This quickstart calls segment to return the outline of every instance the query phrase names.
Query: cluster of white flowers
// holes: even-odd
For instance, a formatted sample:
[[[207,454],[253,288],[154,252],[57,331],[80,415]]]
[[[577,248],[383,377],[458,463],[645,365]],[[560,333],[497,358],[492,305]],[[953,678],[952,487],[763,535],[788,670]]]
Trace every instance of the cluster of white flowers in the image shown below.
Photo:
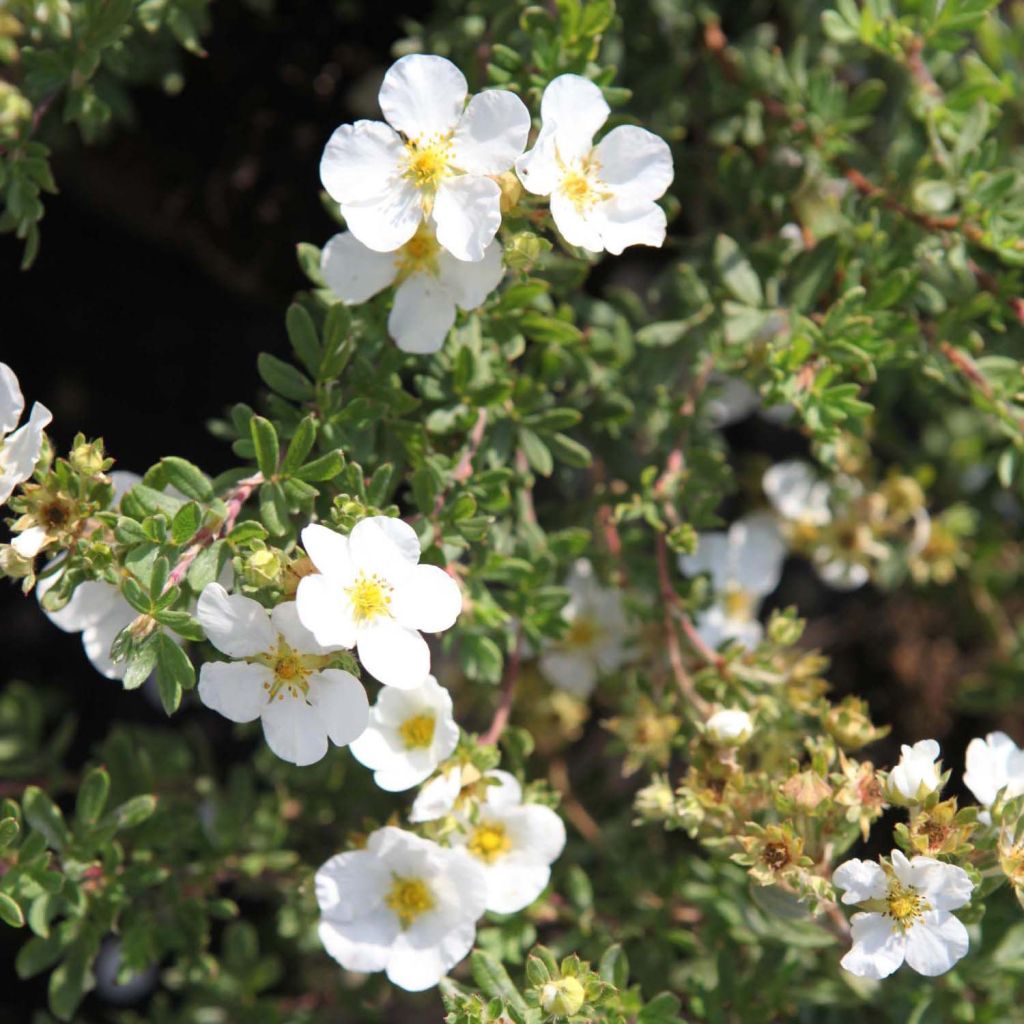
[[[502,218],[502,187],[498,180],[515,169],[526,190],[549,197],[553,221],[567,241],[593,251],[619,253],[629,244],[661,245],[665,235],[665,213],[655,204],[672,182],[672,158],[665,141],[639,127],[616,127],[594,148],[593,137],[611,112],[597,85],[577,75],[562,75],[548,84],[541,101],[542,126],[535,147],[524,155],[531,124],[530,114],[516,93],[491,88],[469,98],[466,78],[450,61],[435,55],[412,54],[399,59],[385,74],[378,98],[385,122],[364,120],[338,127],[326,145],[319,169],[324,188],[337,203],[349,229],[333,237],[322,251],[321,268],[327,285],[345,303],[359,303],[397,284],[388,324],[391,335],[403,352],[428,353],[439,350],[454,322],[457,307],[467,311],[480,305],[503,278],[502,248],[496,237]]]
[[[17,377],[7,364],[0,362],[0,506],[7,502],[16,487],[31,477],[42,451],[44,429],[52,420],[52,415],[46,407],[37,402],[33,404],[28,421],[19,428],[18,424],[25,407],[24,399]]]
[[[695,624],[702,639],[713,648],[726,641],[736,641],[750,650],[762,640],[763,628],[757,616],[764,598],[775,590],[780,580],[786,547],[772,517],[761,512],[739,519],[727,530],[700,534],[695,554],[679,556],[679,566],[686,575],[695,576],[705,573],[709,575],[714,598],[712,605],[698,615]]]

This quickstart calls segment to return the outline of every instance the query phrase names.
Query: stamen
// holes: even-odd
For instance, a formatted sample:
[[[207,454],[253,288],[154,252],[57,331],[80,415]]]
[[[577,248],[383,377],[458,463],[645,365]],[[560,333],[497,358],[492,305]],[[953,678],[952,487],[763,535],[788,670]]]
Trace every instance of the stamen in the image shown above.
[[[435,728],[435,719],[433,715],[426,713],[421,713],[408,719],[401,724],[398,731],[407,749],[417,749],[429,747],[433,739]]]
[[[474,830],[467,845],[468,852],[487,863],[492,863],[509,852],[513,846],[503,823],[490,821],[480,823]]]
[[[403,929],[407,929],[420,915],[432,909],[435,904],[431,891],[422,879],[394,876],[393,884],[385,899],[386,905],[396,913]]]
[[[361,571],[354,584],[345,591],[352,605],[353,616],[358,623],[368,622],[383,615],[389,614],[391,587],[384,579],[376,575],[368,577]]]

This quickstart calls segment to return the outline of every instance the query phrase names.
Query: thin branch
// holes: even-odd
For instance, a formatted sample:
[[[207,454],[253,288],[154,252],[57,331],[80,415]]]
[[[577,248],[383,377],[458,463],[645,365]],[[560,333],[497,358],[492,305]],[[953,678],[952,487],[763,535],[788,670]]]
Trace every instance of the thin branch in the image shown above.
[[[554,758],[549,767],[549,780],[553,788],[558,791],[562,799],[562,809],[565,815],[585,839],[592,843],[597,843],[601,837],[601,827],[577,798],[573,795],[567,767],[563,758]]]
[[[515,643],[507,665],[501,688],[500,698],[489,728],[479,739],[480,745],[493,745],[498,742],[508,723],[520,672],[523,640],[521,631],[517,631]]]

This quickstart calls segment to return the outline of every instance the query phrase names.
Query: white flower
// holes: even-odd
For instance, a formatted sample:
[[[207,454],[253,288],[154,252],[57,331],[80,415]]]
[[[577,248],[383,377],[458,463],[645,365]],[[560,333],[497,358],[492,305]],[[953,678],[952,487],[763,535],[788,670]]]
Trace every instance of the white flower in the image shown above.
[[[902,797],[906,801],[917,804],[941,788],[941,768],[936,762],[940,754],[940,746],[935,740],[928,739],[917,742],[912,746],[902,744],[900,761],[890,772],[888,782],[890,795]]]
[[[328,141],[319,167],[323,186],[340,207],[350,231],[366,246],[378,252],[391,252],[410,240],[422,222],[432,216],[436,224],[438,243],[459,260],[481,261],[501,222],[500,189],[492,177],[509,170],[526,145],[531,117],[520,99],[508,90],[486,90],[466,102],[468,90],[464,75],[449,61],[439,56],[414,54],[399,59],[386,73],[378,97],[386,123],[364,120],[338,127]]]
[[[28,479],[32,475],[41,452],[44,428],[52,421],[52,415],[46,407],[37,402],[33,404],[28,422],[16,429],[24,408],[24,400],[17,377],[7,364],[0,362],[0,505],[6,503],[17,485]]]
[[[370,712],[367,729],[350,747],[353,756],[365,766],[374,770],[374,782],[386,791],[401,791],[417,785],[429,777],[441,762],[450,756],[458,743],[459,731],[453,717],[451,695],[433,676],[428,676],[416,689],[383,688]]]
[[[362,972],[385,971],[391,983],[409,991],[420,991],[436,985],[470,950],[475,939],[476,922],[484,912],[487,889],[483,868],[461,849],[447,849],[396,827],[384,827],[370,834],[365,848],[333,856],[318,870],[314,881],[321,914],[318,932],[326,951],[347,970]]]
[[[594,252],[607,251],[617,256],[629,245],[662,246],[666,231],[666,214],[656,203],[672,183],[673,165],[669,147],[661,138],[637,126],[620,126],[608,133],[596,147],[592,139],[611,113],[598,85],[578,75],[566,74],[553,79],[545,90],[541,102],[542,128],[534,148],[516,161],[516,171],[527,190],[538,195],[550,195],[550,210],[559,231],[569,243]]]
[[[384,684],[401,688],[417,688],[430,672],[430,650],[420,631],[437,634],[451,627],[461,611],[462,599],[458,585],[442,568],[419,563],[420,545],[414,529],[402,520],[377,515],[358,522],[348,538],[315,523],[302,530],[302,544],[319,573],[302,578],[295,596],[300,619],[322,645],[357,649],[360,660],[368,672]]]
[[[393,284],[397,284],[388,323],[389,332],[402,351],[421,354],[439,351],[455,321],[456,306],[467,311],[478,307],[499,284],[504,274],[501,245],[494,240],[485,248],[482,259],[474,263],[458,260],[440,246],[432,228],[422,224],[414,236],[395,252],[378,253],[359,241],[351,231],[332,236],[322,252],[321,269],[327,284],[342,301],[352,304],[361,303]]]
[[[492,770],[484,777],[496,780],[500,785],[488,785],[474,820],[462,816],[462,830],[451,834],[451,844],[461,846],[483,867],[487,884],[486,909],[498,913],[513,913],[533,903],[541,894],[550,880],[550,865],[561,855],[566,839],[565,827],[556,812],[541,804],[522,804],[522,790],[517,780],[507,772]]]
[[[966,750],[966,769],[963,776],[964,783],[986,810],[980,813],[978,818],[987,824],[992,821],[988,810],[994,804],[999,793],[1004,790],[1005,799],[1012,799],[1024,794],[1024,750],[1018,747],[1009,736],[1002,732],[991,732],[984,739],[978,738],[972,739]]]
[[[539,669],[552,685],[583,698],[592,694],[600,675],[617,670],[627,659],[626,641],[628,624],[620,591],[601,586],[588,559],[577,559],[564,583],[570,592],[570,599],[561,613],[568,624],[565,636],[547,647],[540,656]]]
[[[869,911],[854,914],[851,920],[853,945],[840,964],[853,975],[875,979],[887,978],[905,961],[914,971],[930,977],[945,973],[968,952],[969,941],[966,927],[949,911],[965,906],[970,900],[974,885],[963,868],[923,856],[916,856],[909,861],[900,850],[892,850],[891,867],[854,859],[839,866],[833,874],[834,885],[845,891],[841,901],[846,904],[865,904]]]
[[[724,746],[739,746],[746,742],[754,732],[754,724],[749,714],[741,709],[724,709],[713,714],[706,722],[706,730],[708,735],[714,743]]]
[[[424,785],[415,798],[409,814],[409,822],[420,823],[439,819],[450,813],[454,808],[463,787],[463,770],[461,765],[456,765],[441,773]]]
[[[818,478],[813,468],[809,463],[799,460],[787,460],[771,466],[763,475],[762,486],[771,503],[781,517],[799,526],[821,527],[831,522],[832,516],[829,502],[830,490],[828,483]]]
[[[337,648],[319,644],[299,620],[294,601],[276,605],[270,614],[252,598],[229,594],[220,583],[209,583],[200,594],[196,616],[213,646],[237,661],[206,662],[201,669],[198,690],[202,702],[234,722],[243,723],[261,719],[265,740],[279,758],[301,766],[318,762],[328,751],[328,738],[340,747],[350,743],[367,727],[368,703],[364,689],[357,679],[346,671],[326,667]]]
[[[785,546],[772,517],[762,512],[739,519],[726,532],[718,531],[700,534],[695,554],[679,556],[680,569],[689,576],[709,573],[715,600],[712,606],[698,615],[695,623],[700,636],[709,646],[716,647],[725,640],[736,640],[750,650],[761,641],[763,629],[757,617],[763,599],[778,587],[786,551]]]

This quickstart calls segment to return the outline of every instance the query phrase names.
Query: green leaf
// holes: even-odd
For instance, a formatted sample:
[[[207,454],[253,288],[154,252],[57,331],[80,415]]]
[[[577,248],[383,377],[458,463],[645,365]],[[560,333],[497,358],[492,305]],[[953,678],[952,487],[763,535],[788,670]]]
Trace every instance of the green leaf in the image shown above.
[[[215,497],[210,481],[200,469],[185,459],[174,456],[168,456],[161,460],[161,464],[168,482],[187,497],[202,502],[209,502]]]
[[[95,982],[90,967],[92,957],[82,944],[76,943],[69,954],[55,969],[50,977],[48,989],[50,1010],[59,1020],[67,1022],[72,1020],[78,1007],[85,995],[93,986]]]
[[[491,955],[477,948],[471,955],[470,966],[474,981],[484,995],[490,998],[500,998],[510,1007],[522,1013],[526,1013],[527,1007],[525,1001],[512,981],[503,965]]]
[[[290,442],[284,459],[281,465],[280,472],[282,476],[290,476],[301,467],[312,448],[316,438],[317,432],[316,420],[311,416],[306,416],[300,422]]]
[[[12,927],[19,928],[24,926],[25,920],[22,909],[18,903],[10,896],[6,893],[0,891],[0,920]]]
[[[109,794],[110,784],[110,778],[106,769],[100,765],[90,770],[80,786],[76,802],[75,815],[77,824],[81,826],[92,826],[98,821],[104,809]]]
[[[575,468],[588,468],[592,463],[592,456],[589,450],[582,444],[566,434],[556,433],[547,439],[553,456],[560,462]]]
[[[339,449],[328,453],[302,466],[294,475],[300,479],[309,482],[319,482],[332,480],[344,469],[345,463],[343,454]]]
[[[662,992],[651,999],[640,1011],[636,1018],[637,1024],[680,1024],[680,1015],[681,1003],[678,997],[671,993]]]
[[[22,805],[26,822],[45,837],[49,845],[60,852],[70,840],[70,834],[61,811],[48,795],[34,785],[28,785],[22,795]]]
[[[171,539],[175,545],[181,546],[188,542],[199,529],[202,519],[202,511],[196,502],[190,502],[181,507],[175,515],[172,521],[171,532]]]
[[[155,642],[151,636],[144,644],[136,648],[128,659],[122,686],[127,690],[136,689],[144,683],[152,673],[156,665],[157,653]]]
[[[624,990],[628,983],[629,968],[627,956],[621,944],[616,943],[608,948],[602,956],[599,967],[599,972],[601,979],[612,985],[617,989]]]
[[[17,837],[20,831],[20,826],[17,819],[13,817],[6,817],[0,820],[0,851],[11,845]]]
[[[520,326],[527,337],[538,343],[561,344],[575,344],[582,340],[582,333],[578,327],[564,320],[534,312],[530,312],[523,315],[520,319]]]
[[[131,798],[120,805],[106,815],[100,823],[100,828],[113,826],[117,830],[127,829],[138,826],[150,818],[156,810],[157,798],[151,794],[143,794]]]
[[[289,516],[286,498],[280,484],[275,481],[262,484],[259,491],[259,505],[261,519],[272,536],[279,537],[287,533],[289,528]]]
[[[553,458],[550,450],[545,442],[533,431],[528,428],[522,427],[519,431],[519,439],[522,450],[531,468],[540,475],[546,477],[551,475],[553,468]]]
[[[833,281],[838,257],[838,245],[835,236],[829,236],[818,243],[814,248],[801,253],[793,260],[788,272],[791,283],[789,294],[790,305],[803,312],[812,311],[819,297]]]
[[[763,294],[760,281],[755,271],[734,240],[727,235],[721,234],[716,237],[713,257],[715,265],[723,282],[736,299],[748,306],[759,307],[763,302]]]
[[[261,378],[270,389],[285,398],[300,402],[311,401],[315,395],[315,390],[310,380],[295,367],[267,353],[260,353],[257,360],[257,369]]]
[[[192,689],[195,684],[195,669],[185,652],[171,637],[162,632],[157,634],[155,642],[156,654],[157,681],[162,703],[167,714],[172,714],[180,704],[183,690]]]
[[[293,349],[308,371],[315,376],[322,360],[322,351],[315,326],[308,312],[300,305],[294,303],[288,307],[286,314],[286,329]]]
[[[273,424],[266,418],[254,415],[250,422],[250,432],[256,454],[256,458],[259,470],[268,481],[277,474],[280,455],[280,448],[276,430]]]

